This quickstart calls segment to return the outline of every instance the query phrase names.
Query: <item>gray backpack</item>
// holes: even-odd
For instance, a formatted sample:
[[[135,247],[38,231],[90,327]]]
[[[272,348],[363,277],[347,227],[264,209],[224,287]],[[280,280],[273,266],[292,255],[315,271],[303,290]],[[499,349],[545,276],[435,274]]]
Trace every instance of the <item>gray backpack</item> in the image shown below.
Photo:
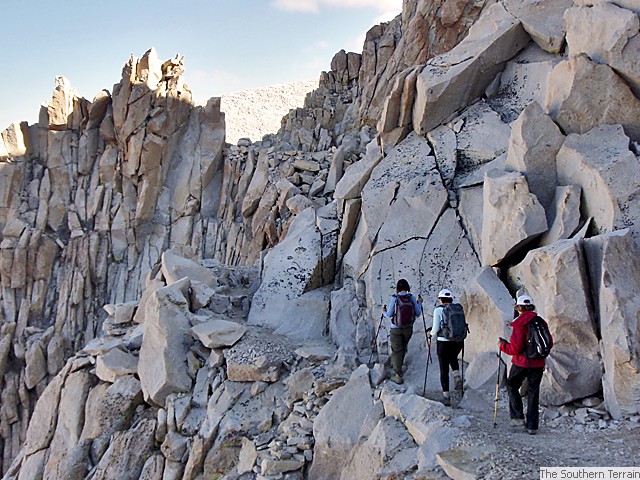
[[[440,330],[437,335],[451,341],[455,341],[459,342],[465,339],[469,331],[463,308],[459,303],[452,303],[438,307],[443,309],[442,314],[442,320]]]

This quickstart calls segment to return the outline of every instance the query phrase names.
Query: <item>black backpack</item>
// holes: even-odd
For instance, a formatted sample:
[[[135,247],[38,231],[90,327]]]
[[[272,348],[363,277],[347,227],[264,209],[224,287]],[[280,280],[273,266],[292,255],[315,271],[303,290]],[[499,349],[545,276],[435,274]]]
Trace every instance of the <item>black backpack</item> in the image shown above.
[[[530,359],[537,359],[546,358],[550,353],[552,346],[552,344],[550,332],[546,323],[540,316],[535,316],[527,325],[527,339],[525,351],[525,356]]]
[[[393,317],[393,321],[394,325],[401,327],[412,326],[415,320],[415,311],[412,295],[395,295],[396,300],[395,311]]]
[[[463,308],[459,303],[449,303],[438,308],[442,308],[442,319],[440,329],[437,335],[451,341],[463,341],[469,332]]]

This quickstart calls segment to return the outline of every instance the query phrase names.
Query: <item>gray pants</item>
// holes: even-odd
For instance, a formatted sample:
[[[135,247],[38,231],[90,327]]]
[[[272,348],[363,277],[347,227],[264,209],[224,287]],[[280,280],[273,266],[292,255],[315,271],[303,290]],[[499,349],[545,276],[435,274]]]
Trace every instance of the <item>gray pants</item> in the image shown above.
[[[390,333],[390,343],[392,352],[391,359],[392,368],[397,375],[402,376],[403,374],[402,368],[407,349],[408,344],[413,332],[413,326],[407,326],[409,327],[391,328]]]

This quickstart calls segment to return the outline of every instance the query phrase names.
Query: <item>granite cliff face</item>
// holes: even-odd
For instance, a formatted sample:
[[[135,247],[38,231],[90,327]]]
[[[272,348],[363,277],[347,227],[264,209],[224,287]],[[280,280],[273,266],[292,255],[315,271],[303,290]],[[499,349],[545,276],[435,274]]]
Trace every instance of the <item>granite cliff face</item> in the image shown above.
[[[184,58],[160,61],[153,49],[125,64],[120,82],[89,101],[76,95],[67,79],[60,77],[37,125],[13,124],[2,132],[0,144],[0,273],[2,316],[0,327],[0,464],[4,479],[389,478],[476,478],[518,478],[538,470],[535,463],[514,467],[500,445],[500,435],[482,432],[495,375],[496,337],[508,335],[514,294],[528,292],[557,340],[542,384],[543,428],[556,428],[561,440],[548,448],[546,465],[557,465],[576,430],[594,437],[584,449],[598,451],[600,429],[628,429],[640,416],[639,331],[636,294],[640,287],[637,198],[639,190],[638,9],[604,2],[485,2],[409,0],[398,18],[369,30],[362,54],[339,52],[303,104],[283,118],[281,129],[256,142],[225,143],[225,117],[217,97],[198,107],[183,80]],[[403,388],[385,381],[386,332],[378,336],[377,353],[371,354],[378,314],[401,277],[430,302],[441,287],[449,287],[465,307],[471,331],[465,351],[466,396],[456,400],[467,415],[441,405],[435,373],[421,391],[427,355],[422,324],[416,322]]]

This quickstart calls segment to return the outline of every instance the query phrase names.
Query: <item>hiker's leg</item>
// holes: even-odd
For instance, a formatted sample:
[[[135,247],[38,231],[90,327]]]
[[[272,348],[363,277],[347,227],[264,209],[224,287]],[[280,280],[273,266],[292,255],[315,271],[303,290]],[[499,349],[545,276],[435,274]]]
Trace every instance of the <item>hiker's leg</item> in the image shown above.
[[[413,331],[413,327],[412,326],[401,329],[402,331],[403,347],[402,354],[401,371],[404,364],[404,359],[408,350],[408,345],[412,335]],[[402,373],[399,374],[402,375]]]
[[[403,343],[404,341],[401,329],[393,328],[390,331],[390,343],[392,352],[391,355],[391,362],[392,368],[396,374],[402,376],[402,364],[404,357],[404,348]]]
[[[449,392],[449,365],[448,344],[451,342],[441,341],[437,341],[437,354],[439,363],[440,377],[440,381],[443,392]]]
[[[453,371],[459,371],[459,365],[458,356],[461,351],[463,346],[463,342],[447,342],[450,344],[449,349],[449,363]]]
[[[528,368],[527,373],[528,384],[527,401],[526,428],[530,430],[537,430],[539,425],[539,389],[543,374],[544,368]]]
[[[527,374],[526,373],[526,369],[512,364],[507,380],[506,384],[509,397],[509,411],[511,419],[524,419],[523,406],[522,400],[519,394],[519,388]]]

